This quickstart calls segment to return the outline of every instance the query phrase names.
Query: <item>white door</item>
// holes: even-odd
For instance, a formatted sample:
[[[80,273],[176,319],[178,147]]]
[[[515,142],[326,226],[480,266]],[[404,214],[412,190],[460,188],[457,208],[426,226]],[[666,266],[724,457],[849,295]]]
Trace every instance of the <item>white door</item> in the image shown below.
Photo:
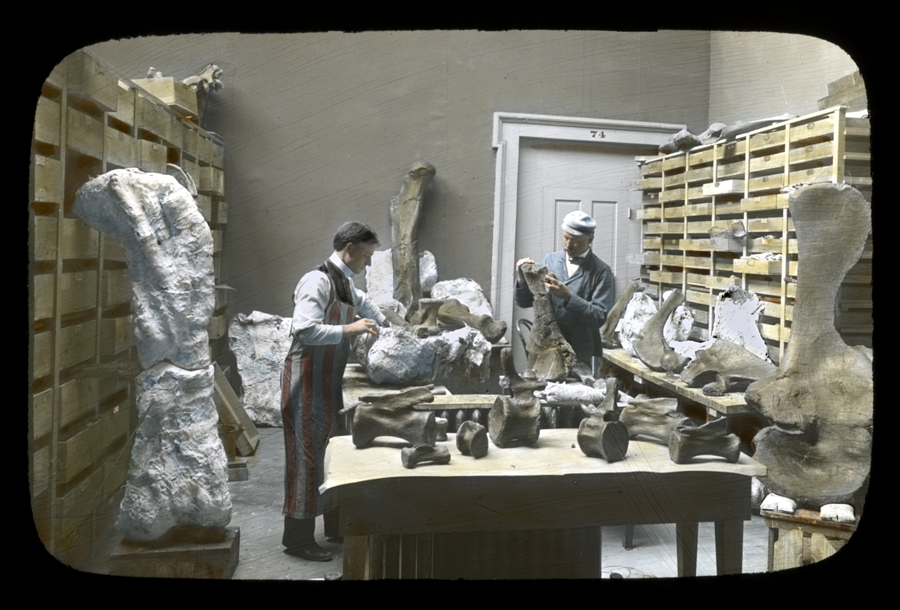
[[[549,144],[545,141],[535,140],[521,145],[519,176],[516,260],[527,257],[539,262],[547,253],[562,250],[562,218],[571,211],[580,210],[590,215],[598,223],[592,246],[595,254],[609,265],[616,279],[616,298],[620,297],[628,280],[639,276],[639,257],[627,256],[628,252],[640,252],[640,224],[634,212],[641,206],[640,193],[634,189],[640,177],[635,157],[647,153],[647,149],[624,149],[595,145]],[[533,309],[515,307],[513,314],[514,325],[520,319],[534,319]],[[515,338],[515,360],[520,368],[524,367],[526,359],[521,343]]]

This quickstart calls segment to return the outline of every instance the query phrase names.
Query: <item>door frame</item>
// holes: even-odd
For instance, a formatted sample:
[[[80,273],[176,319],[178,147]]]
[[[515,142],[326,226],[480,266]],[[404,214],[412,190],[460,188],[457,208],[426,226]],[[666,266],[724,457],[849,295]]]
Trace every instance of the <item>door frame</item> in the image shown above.
[[[520,144],[522,138],[610,145],[645,146],[658,146],[667,142],[673,134],[687,127],[682,124],[674,124],[501,112],[494,112],[493,119],[492,148],[496,150],[494,216],[490,299],[495,319],[502,320],[512,327],[515,272],[515,247],[518,200],[517,194],[519,166]]]

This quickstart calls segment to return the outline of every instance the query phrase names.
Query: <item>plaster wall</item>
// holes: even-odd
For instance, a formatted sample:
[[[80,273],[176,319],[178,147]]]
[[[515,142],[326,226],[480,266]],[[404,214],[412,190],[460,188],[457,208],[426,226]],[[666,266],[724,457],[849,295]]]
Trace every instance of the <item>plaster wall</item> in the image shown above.
[[[730,123],[786,114],[803,115],[818,111],[818,100],[827,95],[827,84],[858,69],[851,56],[839,46],[827,40],[808,35],[766,32],[710,32],[710,94],[708,115],[710,122]]]
[[[166,75],[184,78],[214,62],[224,69],[225,87],[211,96],[203,127],[223,136],[226,146],[225,188],[228,214],[222,281],[237,290],[229,294],[229,317],[255,310],[283,316],[292,315],[291,293],[300,276],[329,256],[334,228],[347,219],[358,219],[373,225],[385,249],[391,246],[388,202],[399,191],[405,173],[414,161],[425,158],[436,166],[437,174],[427,194],[419,231],[419,247],[434,252],[441,280],[469,276],[490,292],[495,155],[491,145],[492,113],[499,111],[688,124],[688,129],[702,131],[709,123],[709,32],[405,31],[399,32],[269,34],[212,34],[137,38],[103,42],[86,49],[126,77],[142,78],[151,65]]]

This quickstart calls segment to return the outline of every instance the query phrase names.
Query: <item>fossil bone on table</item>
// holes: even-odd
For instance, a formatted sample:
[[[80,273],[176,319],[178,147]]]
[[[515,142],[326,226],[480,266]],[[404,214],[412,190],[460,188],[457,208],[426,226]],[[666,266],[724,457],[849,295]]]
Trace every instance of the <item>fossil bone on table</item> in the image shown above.
[[[679,290],[673,290],[658,310],[645,325],[639,337],[634,344],[636,355],[651,369],[659,371],[664,370],[678,372],[687,363],[687,359],[676,354],[668,344],[664,336],[664,331],[667,320],[674,311],[685,299],[684,294]]]
[[[813,184],[794,189],[788,196],[789,210],[795,226],[799,253],[799,264],[790,340],[777,369],[751,384],[744,393],[747,403],[772,423],[755,435],[756,458],[768,468],[768,477],[762,482],[774,493],[814,505],[849,502],[868,477],[871,461],[874,387],[871,349],[860,346],[848,346],[834,328],[834,304],[843,279],[862,254],[871,226],[870,205],[860,192],[848,185]]]
[[[535,391],[542,389],[546,384],[539,380],[529,380],[521,378],[515,370],[511,348],[504,348],[501,352],[501,363],[509,381],[512,397],[498,396],[488,416],[488,426],[489,436],[496,446],[502,448],[534,444],[540,436],[540,419],[541,411],[540,400],[534,395]]]
[[[625,424],[616,417],[615,411],[618,394],[617,387],[617,380],[609,377],[606,381],[606,394],[600,406],[583,405],[582,409],[589,416],[580,423],[576,437],[579,446],[585,455],[593,457],[599,457],[610,463],[619,461],[625,458],[627,452],[629,440],[629,431]]]
[[[703,392],[708,395],[721,395],[725,393],[745,390],[750,383],[773,372],[776,368],[774,364],[759,357],[745,348],[725,339],[718,339],[707,349],[697,351],[694,359],[687,364],[681,373],[681,379],[691,387],[703,386]]]

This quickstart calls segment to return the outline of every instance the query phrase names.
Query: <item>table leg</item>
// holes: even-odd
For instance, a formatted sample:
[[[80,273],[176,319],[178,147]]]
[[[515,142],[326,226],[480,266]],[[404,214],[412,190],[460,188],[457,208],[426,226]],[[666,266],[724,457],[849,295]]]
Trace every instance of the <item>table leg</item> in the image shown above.
[[[739,519],[715,521],[717,575],[732,574],[740,574],[742,570],[743,530],[743,520]]]
[[[696,576],[697,548],[698,548],[698,523],[676,523],[676,532],[677,576],[682,577],[686,576],[691,577]]]
[[[343,580],[361,580],[365,579],[367,540],[367,536],[346,536],[344,540],[343,559]]]
[[[778,540],[778,535],[779,531],[778,528],[769,527],[768,535],[767,556],[767,572],[771,572],[774,571],[774,554],[775,544]]]
[[[627,550],[632,550],[633,546],[634,525],[629,524],[625,526],[625,530],[622,543],[624,548]]]

